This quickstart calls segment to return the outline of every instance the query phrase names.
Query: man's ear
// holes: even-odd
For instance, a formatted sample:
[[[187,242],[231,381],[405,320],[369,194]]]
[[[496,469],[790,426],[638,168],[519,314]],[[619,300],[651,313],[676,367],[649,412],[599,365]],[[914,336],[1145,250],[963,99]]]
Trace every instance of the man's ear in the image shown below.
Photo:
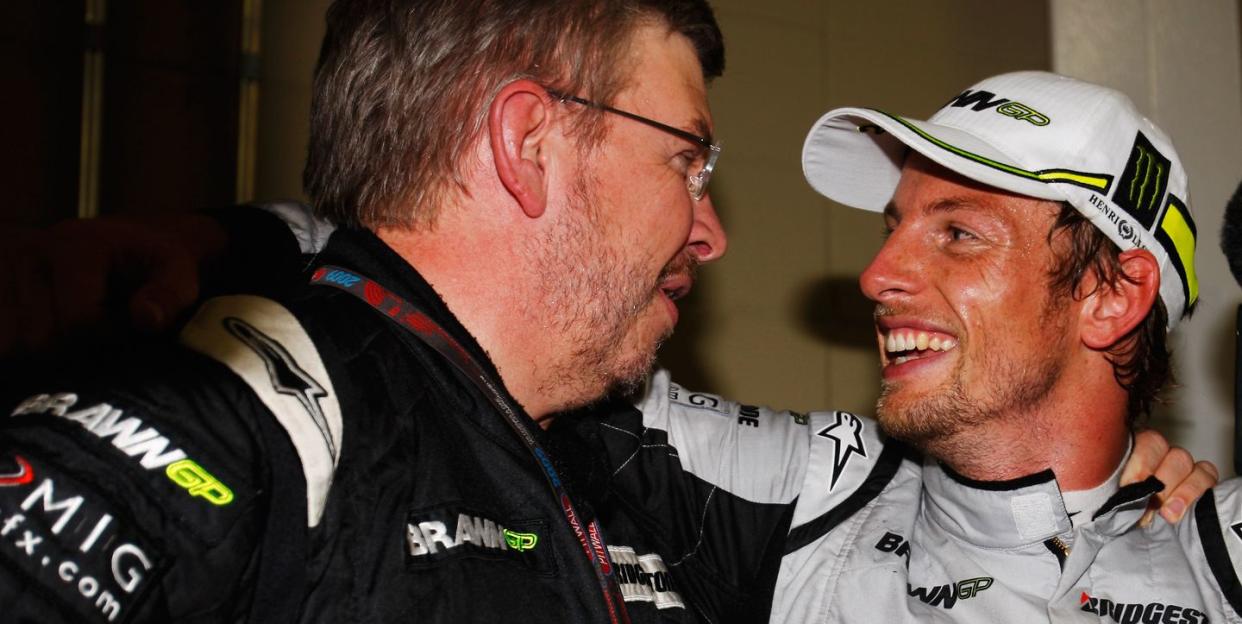
[[[488,124],[491,150],[499,179],[528,217],[537,218],[543,214],[547,203],[546,149],[551,117],[549,109],[550,103],[545,89],[531,80],[518,80],[505,85],[493,100],[488,111]]]
[[[1118,257],[1123,275],[1118,275],[1114,284],[1096,284],[1096,288],[1083,301],[1081,334],[1084,345],[1097,350],[1108,350],[1119,342],[1145,319],[1158,297],[1160,285],[1159,264],[1149,251],[1135,249],[1122,252]]]

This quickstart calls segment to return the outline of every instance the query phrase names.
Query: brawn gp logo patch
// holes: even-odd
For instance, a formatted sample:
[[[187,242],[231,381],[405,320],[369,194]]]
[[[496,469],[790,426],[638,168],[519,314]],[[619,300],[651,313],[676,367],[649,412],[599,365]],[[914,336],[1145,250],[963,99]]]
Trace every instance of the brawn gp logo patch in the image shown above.
[[[441,508],[421,510],[408,514],[405,529],[406,559],[408,565],[415,567],[431,565],[450,559],[466,556],[480,558],[521,560],[537,568],[543,568],[552,565],[553,557],[544,553],[550,546],[544,544],[543,536],[546,531],[546,522],[538,520],[499,521],[491,514],[455,505],[449,505]]]
[[[76,410],[79,399],[75,393],[38,394],[25,400],[13,411],[12,416],[48,414],[74,422],[101,440],[109,441],[117,450],[134,459],[144,471],[163,471],[168,479],[194,497],[216,506],[229,505],[235,498],[231,489],[191,458],[165,435],[139,418],[103,402]]]

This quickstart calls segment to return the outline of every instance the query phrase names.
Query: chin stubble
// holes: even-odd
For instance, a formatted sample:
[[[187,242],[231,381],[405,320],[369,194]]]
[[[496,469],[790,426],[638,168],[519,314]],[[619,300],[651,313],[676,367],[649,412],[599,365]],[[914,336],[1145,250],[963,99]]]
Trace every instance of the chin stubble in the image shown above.
[[[1047,347],[1038,358],[1027,360],[1004,359],[998,351],[986,346],[979,370],[988,371],[986,378],[990,382],[986,388],[967,388],[961,364],[955,368],[947,387],[931,391],[930,395],[900,399],[901,382],[883,382],[877,405],[877,419],[887,434],[911,444],[936,457],[957,463],[970,461],[971,456],[989,451],[984,443],[974,439],[971,432],[990,422],[1008,418],[1023,419],[1045,401],[1061,375],[1066,349],[1064,309],[1065,299],[1050,294],[1041,314],[1041,326],[1046,329]],[[957,348],[966,350],[968,341],[962,340]]]
[[[633,391],[644,382],[654,365],[656,351],[667,335],[652,337],[649,345],[626,345],[643,310],[654,301],[663,274],[653,283],[643,275],[642,267],[651,265],[648,258],[634,258],[627,264],[625,251],[610,247],[603,233],[598,205],[590,191],[591,177],[583,176],[575,186],[573,204],[564,218],[546,237],[529,247],[528,254],[545,284],[541,305],[529,311],[541,318],[540,325],[565,343],[559,359],[541,364],[546,368],[538,377],[544,380],[539,390],[545,394],[561,395],[565,410],[585,405],[608,393]],[[670,264],[665,271],[686,269]]]

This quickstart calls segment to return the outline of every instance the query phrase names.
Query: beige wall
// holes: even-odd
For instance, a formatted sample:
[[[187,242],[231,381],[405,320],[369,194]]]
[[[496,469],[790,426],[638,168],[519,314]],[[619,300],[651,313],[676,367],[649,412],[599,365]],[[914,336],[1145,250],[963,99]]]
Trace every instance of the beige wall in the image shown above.
[[[1175,441],[1232,474],[1232,457],[1235,312],[1242,298],[1219,248],[1219,232],[1225,204],[1242,176],[1242,80],[1238,4],[1233,0],[1201,0],[1173,3],[1156,0],[1052,0],[1054,65],[1058,71],[1111,86],[1128,94],[1138,107],[1170,134],[1189,175],[1191,208],[1198,228],[1197,269],[1201,296],[1195,316],[1176,330],[1171,341],[1181,388],[1171,396],[1175,400],[1154,422]]]

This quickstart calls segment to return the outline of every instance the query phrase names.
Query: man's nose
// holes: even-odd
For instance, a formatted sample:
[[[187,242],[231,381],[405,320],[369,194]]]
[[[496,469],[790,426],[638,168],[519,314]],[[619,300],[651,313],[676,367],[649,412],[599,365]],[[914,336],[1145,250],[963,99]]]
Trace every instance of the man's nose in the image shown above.
[[[727,236],[724,228],[714,208],[710,193],[701,199],[693,202],[693,222],[687,246],[694,257],[701,263],[713,261],[723,256],[727,248]]]
[[[898,230],[890,235],[860,277],[860,286],[865,296],[878,303],[890,302],[897,298],[917,292],[923,268],[913,247],[911,238]]]

